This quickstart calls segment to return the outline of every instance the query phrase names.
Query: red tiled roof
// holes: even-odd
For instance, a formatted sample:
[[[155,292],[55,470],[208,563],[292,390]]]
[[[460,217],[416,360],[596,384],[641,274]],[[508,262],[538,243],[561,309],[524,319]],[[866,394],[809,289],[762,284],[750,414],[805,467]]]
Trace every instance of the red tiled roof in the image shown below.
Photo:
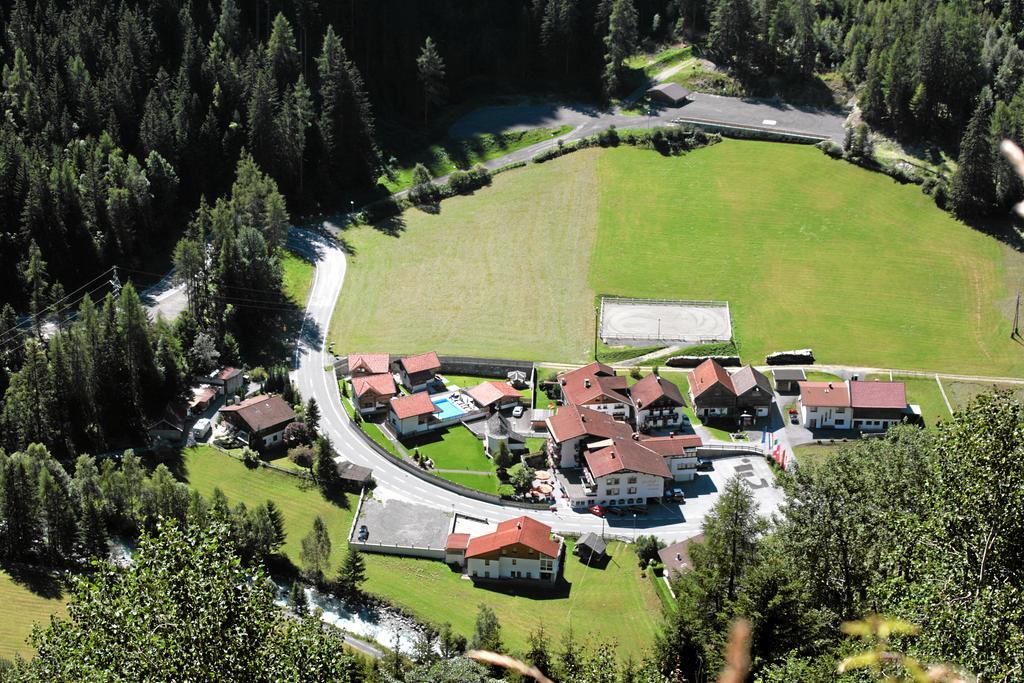
[[[529,517],[523,516],[504,521],[499,524],[495,532],[473,538],[469,542],[466,554],[466,559],[491,553],[504,548],[519,544],[523,545],[534,550],[540,554],[553,558],[557,557],[560,545],[558,541],[551,538],[551,528],[544,524]]]
[[[253,431],[258,433],[271,428],[283,425],[295,419],[296,415],[292,409],[280,396],[272,395],[258,395],[245,400],[237,405],[222,407],[220,412],[234,413]]]
[[[628,438],[632,436],[632,429],[626,423],[615,420],[607,414],[602,412],[569,404],[559,409],[557,413],[546,420],[547,427],[555,442],[562,442],[585,435],[589,435],[602,438],[611,438],[615,437]]]
[[[407,373],[412,374],[423,372],[434,371],[440,370],[441,366],[439,359],[435,351],[403,358],[399,362]]]
[[[565,401],[576,405],[581,405],[602,397],[625,403],[629,403],[627,380],[622,376],[616,376],[612,368],[599,362],[595,362],[581,368],[559,375],[559,381]]]
[[[225,367],[219,371],[217,377],[222,380],[227,380],[232,379],[242,373],[243,370],[232,367]]]
[[[447,550],[467,550],[470,540],[470,535],[466,533],[452,533],[448,535],[445,548]]]
[[[850,396],[852,408],[869,408],[904,409],[908,406],[904,382],[874,381],[850,381]]]
[[[358,370],[373,374],[388,373],[390,362],[390,355],[386,353],[367,353],[365,354],[350,354],[348,357],[348,365],[350,374],[353,370]]]
[[[593,452],[589,451],[585,453],[585,459],[593,477],[599,477],[621,471],[629,471],[671,478],[671,474],[662,456],[631,438],[624,439],[614,439],[612,445]]]
[[[717,384],[721,384],[732,393],[736,393],[729,373],[718,363],[712,359],[708,359],[692,370],[688,375],[689,385],[693,398],[696,398],[709,388]]]
[[[845,382],[835,381],[837,382],[799,382],[800,400],[803,405],[815,407],[850,407],[850,396],[848,388]]]
[[[645,447],[663,456],[669,456],[682,454],[685,448],[694,448],[702,446],[703,442],[700,436],[695,434],[686,434],[684,435],[677,435],[654,437],[641,437],[640,443]]]
[[[429,394],[425,392],[421,392],[390,399],[390,410],[394,412],[399,419],[405,419],[411,417],[439,412],[440,410],[436,405],[432,403]]]
[[[387,396],[393,396],[398,392],[393,378],[391,374],[387,373],[383,374],[375,374],[352,378],[353,391],[357,397],[361,397],[370,392],[382,397]]]
[[[506,382],[500,381],[488,381],[470,389],[466,392],[481,406],[486,407],[505,398],[522,398],[522,394]]]
[[[667,398],[678,406],[685,406],[685,401],[677,385],[652,373],[639,381],[631,387],[630,394],[636,407],[641,408],[663,397]]]
[[[206,387],[201,389],[193,391],[193,396],[189,406],[194,407],[200,404],[207,403],[213,399],[216,395],[216,390],[210,387]]]

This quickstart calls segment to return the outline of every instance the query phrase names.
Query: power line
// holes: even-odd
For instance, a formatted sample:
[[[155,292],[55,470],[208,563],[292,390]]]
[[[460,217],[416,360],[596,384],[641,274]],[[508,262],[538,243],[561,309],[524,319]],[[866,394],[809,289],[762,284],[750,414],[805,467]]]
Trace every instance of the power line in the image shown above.
[[[5,332],[0,334],[0,344],[4,344],[18,338],[22,332],[26,331],[25,327],[26,323],[30,326],[33,319],[43,314],[44,310],[34,316],[30,316],[22,323],[16,325]],[[52,312],[52,315],[59,318],[61,314],[80,305],[85,297],[109,286],[110,282],[103,282],[98,285],[84,294],[76,300],[69,303]]]

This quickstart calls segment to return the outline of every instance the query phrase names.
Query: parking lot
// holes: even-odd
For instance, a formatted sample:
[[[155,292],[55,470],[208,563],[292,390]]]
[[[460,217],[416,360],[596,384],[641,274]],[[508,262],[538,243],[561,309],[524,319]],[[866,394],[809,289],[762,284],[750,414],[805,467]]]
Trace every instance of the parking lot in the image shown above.
[[[383,501],[373,498],[364,498],[354,528],[354,538],[368,545],[389,548],[422,548],[443,549],[451,526],[451,513],[447,511],[394,499]],[[366,526],[366,537],[359,540],[360,528]]]
[[[647,512],[634,518],[630,511],[620,515],[608,515],[607,520],[608,527],[631,530],[635,524],[637,530],[652,529],[662,525],[683,523],[698,528],[715,504],[729,479],[738,474],[751,488],[760,515],[769,516],[778,511],[784,499],[782,489],[776,485],[774,474],[764,458],[752,455],[722,458],[713,460],[713,470],[699,473],[694,481],[672,484],[685,492],[685,504],[667,502],[648,506]]]

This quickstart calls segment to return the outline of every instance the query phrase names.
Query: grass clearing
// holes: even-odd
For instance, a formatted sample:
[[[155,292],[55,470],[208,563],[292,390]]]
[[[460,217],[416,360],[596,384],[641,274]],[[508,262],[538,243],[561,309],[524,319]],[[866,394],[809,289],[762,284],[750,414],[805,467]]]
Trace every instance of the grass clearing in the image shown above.
[[[569,132],[573,127],[568,125],[553,129],[543,128],[493,134],[483,134],[466,138],[448,138],[406,159],[402,159],[395,178],[382,177],[380,181],[391,193],[411,187],[413,169],[419,163],[423,163],[434,177],[446,175],[458,169],[466,170],[473,166]]]
[[[44,627],[49,624],[51,616],[66,618],[69,595],[65,590],[59,597],[45,597],[32,590],[21,582],[16,580],[6,571],[0,569],[0,603],[4,608],[4,618],[0,624],[0,657],[13,658],[17,654],[30,659],[35,653],[34,649],[26,642],[32,631],[33,625],[38,624]]]
[[[1024,385],[1000,383],[985,383],[943,379],[942,384],[954,410],[958,411],[966,408],[972,399],[983,393],[995,391],[1008,391],[1019,400],[1024,401]]]
[[[642,54],[634,55],[626,59],[624,63],[627,68],[643,70],[645,76],[652,77],[666,69],[693,58],[693,45],[668,47],[654,55],[648,54]]]
[[[411,453],[416,449],[423,456],[430,458],[433,462],[435,468],[464,470],[480,472],[493,472],[495,468],[492,460],[485,454],[483,444],[468,428],[462,425],[458,425],[449,428],[402,441],[404,447]]]
[[[838,445],[815,444],[806,444],[793,447],[793,452],[799,466],[803,466],[808,467],[822,464],[835,454],[839,447]]]
[[[822,371],[808,371],[805,373],[807,381],[818,382],[842,382],[843,380],[837,375]]]
[[[497,495],[499,491],[500,481],[496,474],[473,474],[450,472],[433,472],[434,475],[460,485],[483,492]]]
[[[585,567],[568,551],[563,572],[569,585],[568,594],[536,595],[520,590],[505,592],[477,588],[439,561],[365,554],[368,580],[365,589],[390,600],[424,620],[439,624],[448,620],[461,635],[472,635],[478,605],[485,602],[495,610],[501,623],[503,639],[510,649],[524,650],[529,633],[542,617],[549,633],[561,633],[571,625],[583,642],[589,634],[598,639],[614,639],[619,643],[621,656],[640,657],[653,639],[660,622],[660,605],[650,581],[642,579],[632,547],[616,542],[609,545],[612,561],[605,570]],[[264,469],[248,470],[243,464],[205,446],[184,450],[178,473],[205,496],[219,485],[232,505],[242,500],[250,507],[272,498],[282,511],[288,537],[283,551],[294,563],[298,563],[301,540],[309,531],[316,515],[324,518],[333,540],[329,575],[334,573],[344,555],[357,497],[349,495],[350,507],[345,509],[326,501],[314,487],[302,488],[297,478]],[[604,617],[614,613],[614,620]]]
[[[304,310],[315,272],[315,266],[302,256],[284,249],[281,259],[283,289],[285,296],[301,309]]]
[[[633,148],[591,149],[497,176],[492,187],[442,203],[439,215],[408,210],[397,224],[398,239],[368,227],[347,231],[346,238],[355,249],[330,335],[341,351],[358,348],[435,349],[444,353],[571,362],[588,360],[592,351],[596,292],[623,296],[728,300],[742,356],[754,362],[779,349],[812,347],[820,362],[1024,377],[1024,350],[1010,339],[1013,274],[1024,270],[1024,257],[936,208],[917,188],[828,157],[810,146],[728,140],[679,158]]]

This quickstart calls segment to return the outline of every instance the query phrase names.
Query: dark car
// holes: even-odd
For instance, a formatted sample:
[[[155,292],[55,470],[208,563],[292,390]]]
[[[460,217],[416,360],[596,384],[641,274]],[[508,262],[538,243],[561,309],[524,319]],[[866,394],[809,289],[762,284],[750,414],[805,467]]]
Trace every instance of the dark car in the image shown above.
[[[699,459],[696,470],[702,472],[712,471],[714,468],[713,461],[706,459]]]
[[[367,525],[360,525],[358,532],[358,540],[362,542],[367,540],[369,535],[369,531]]]
[[[609,507],[604,510],[609,514],[616,516],[621,516],[624,514],[622,509],[617,507]]]

